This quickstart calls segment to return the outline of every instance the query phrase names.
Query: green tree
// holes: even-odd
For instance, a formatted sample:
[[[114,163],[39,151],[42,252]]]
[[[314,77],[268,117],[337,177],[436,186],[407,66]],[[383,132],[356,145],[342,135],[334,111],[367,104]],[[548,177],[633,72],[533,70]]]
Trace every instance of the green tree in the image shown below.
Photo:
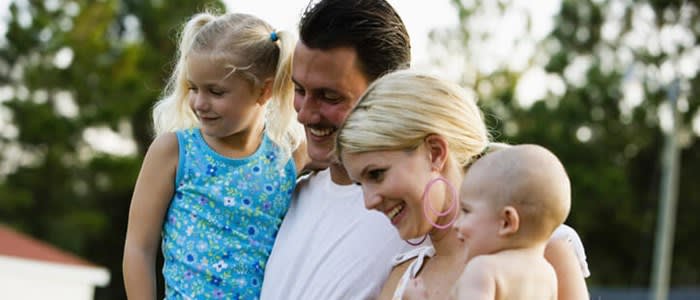
[[[199,1],[138,1],[134,0],[76,1],[15,1],[11,5],[5,42],[0,44],[0,89],[7,99],[0,100],[0,206],[0,221],[109,268],[112,277],[109,287],[97,291],[97,299],[124,299],[121,261],[130,198],[143,155],[152,138],[150,112],[171,70],[175,47],[175,35],[187,17],[206,8],[225,10],[219,0],[206,5]],[[117,148],[132,146],[132,151],[118,151],[104,143],[111,139],[100,139],[106,135],[119,136],[125,142]]]
[[[663,145],[664,117],[669,112],[667,99],[668,85],[675,77],[681,84],[680,109],[682,113],[680,142],[682,146],[678,210],[671,284],[678,286],[696,285],[700,278],[700,258],[695,254],[699,249],[696,237],[700,230],[694,213],[700,206],[700,191],[696,169],[700,163],[700,145],[696,142],[700,120],[698,93],[700,82],[697,76],[700,48],[697,44],[700,28],[697,1],[584,1],[562,0],[550,17],[554,24],[549,32],[538,32],[533,12],[524,9],[513,1],[453,1],[461,21],[457,28],[436,31],[431,34],[439,51],[453,53],[448,59],[436,58],[436,64],[444,65],[461,63],[466,67],[460,78],[475,91],[498,140],[513,143],[537,143],[552,149],[565,164],[573,184],[572,210],[567,222],[576,228],[585,243],[592,276],[588,281],[590,286],[648,286],[652,259],[660,176],[660,153]],[[519,13],[525,17],[514,24],[526,30],[514,38],[511,51],[502,61],[484,66],[478,52],[494,38],[493,24],[502,31],[520,31],[513,27],[513,13]],[[522,103],[526,93],[535,91],[544,86],[542,93],[535,93],[534,103]],[[524,55],[524,67],[508,60]],[[478,22],[485,18],[498,19],[502,22]],[[526,79],[533,74],[542,75],[531,80]],[[544,3],[535,9],[546,9]]]

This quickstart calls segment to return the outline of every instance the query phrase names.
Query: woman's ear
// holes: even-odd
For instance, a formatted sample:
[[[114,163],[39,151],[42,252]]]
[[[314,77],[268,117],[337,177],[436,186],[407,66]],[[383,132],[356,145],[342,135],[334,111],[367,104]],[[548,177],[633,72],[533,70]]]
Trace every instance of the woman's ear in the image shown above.
[[[436,134],[432,134],[427,136],[424,141],[427,149],[432,170],[436,170],[441,171],[444,167],[447,160],[448,149],[448,145],[447,140],[443,137]]]
[[[505,206],[501,211],[501,225],[498,232],[501,235],[509,235],[517,233],[519,229],[519,215],[515,207],[511,206]]]
[[[265,105],[272,95],[272,91],[273,81],[270,77],[263,82],[259,97],[258,98],[256,102],[261,105]]]

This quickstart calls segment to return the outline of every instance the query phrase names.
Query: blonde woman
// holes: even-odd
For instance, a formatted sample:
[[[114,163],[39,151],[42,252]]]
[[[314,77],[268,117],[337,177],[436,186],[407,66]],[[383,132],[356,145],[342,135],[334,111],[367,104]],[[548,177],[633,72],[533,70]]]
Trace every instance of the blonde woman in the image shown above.
[[[475,101],[458,85],[427,75],[410,71],[398,71],[380,78],[370,85],[341,128],[336,141],[336,151],[352,180],[363,187],[365,207],[384,213],[405,241],[422,246],[396,257],[395,266],[384,286],[380,299],[400,299],[409,280],[419,275],[425,284],[430,299],[447,299],[463,271],[467,258],[463,243],[451,227],[459,214],[457,191],[454,186],[462,182],[464,172],[471,162],[488,150],[508,146],[489,142],[488,132]],[[587,299],[584,277],[587,272],[584,256],[580,250],[578,260],[571,254],[576,253],[573,246],[558,248],[560,234],[555,233],[547,245],[557,245],[547,258],[556,271],[560,299]],[[577,234],[566,227],[562,227],[557,231],[570,233],[563,236],[565,240],[578,240]]]

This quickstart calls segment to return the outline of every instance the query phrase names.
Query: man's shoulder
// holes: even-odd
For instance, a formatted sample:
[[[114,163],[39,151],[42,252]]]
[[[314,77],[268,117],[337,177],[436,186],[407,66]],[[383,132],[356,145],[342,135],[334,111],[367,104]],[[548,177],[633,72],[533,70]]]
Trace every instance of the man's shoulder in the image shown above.
[[[312,171],[307,173],[301,174],[297,179],[295,188],[297,195],[300,191],[308,188],[313,185],[317,185],[319,182],[323,181],[323,177],[320,173],[323,171]]]
[[[308,182],[315,181],[322,181],[326,177],[324,173],[327,172],[327,168],[322,170],[314,170],[306,172],[303,173],[298,176],[297,181],[297,188],[298,186],[311,184]]]

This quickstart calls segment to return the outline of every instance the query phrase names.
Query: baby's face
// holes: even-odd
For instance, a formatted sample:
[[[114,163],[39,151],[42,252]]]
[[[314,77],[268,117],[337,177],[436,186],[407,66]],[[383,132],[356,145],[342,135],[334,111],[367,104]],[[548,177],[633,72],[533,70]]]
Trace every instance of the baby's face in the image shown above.
[[[499,210],[495,207],[496,203],[493,198],[492,190],[498,188],[497,183],[489,182],[483,178],[478,170],[470,170],[464,179],[460,191],[460,205],[461,209],[459,217],[453,226],[459,240],[465,243],[469,259],[478,255],[494,253],[497,249],[498,233],[501,223],[501,219],[499,215]]]

